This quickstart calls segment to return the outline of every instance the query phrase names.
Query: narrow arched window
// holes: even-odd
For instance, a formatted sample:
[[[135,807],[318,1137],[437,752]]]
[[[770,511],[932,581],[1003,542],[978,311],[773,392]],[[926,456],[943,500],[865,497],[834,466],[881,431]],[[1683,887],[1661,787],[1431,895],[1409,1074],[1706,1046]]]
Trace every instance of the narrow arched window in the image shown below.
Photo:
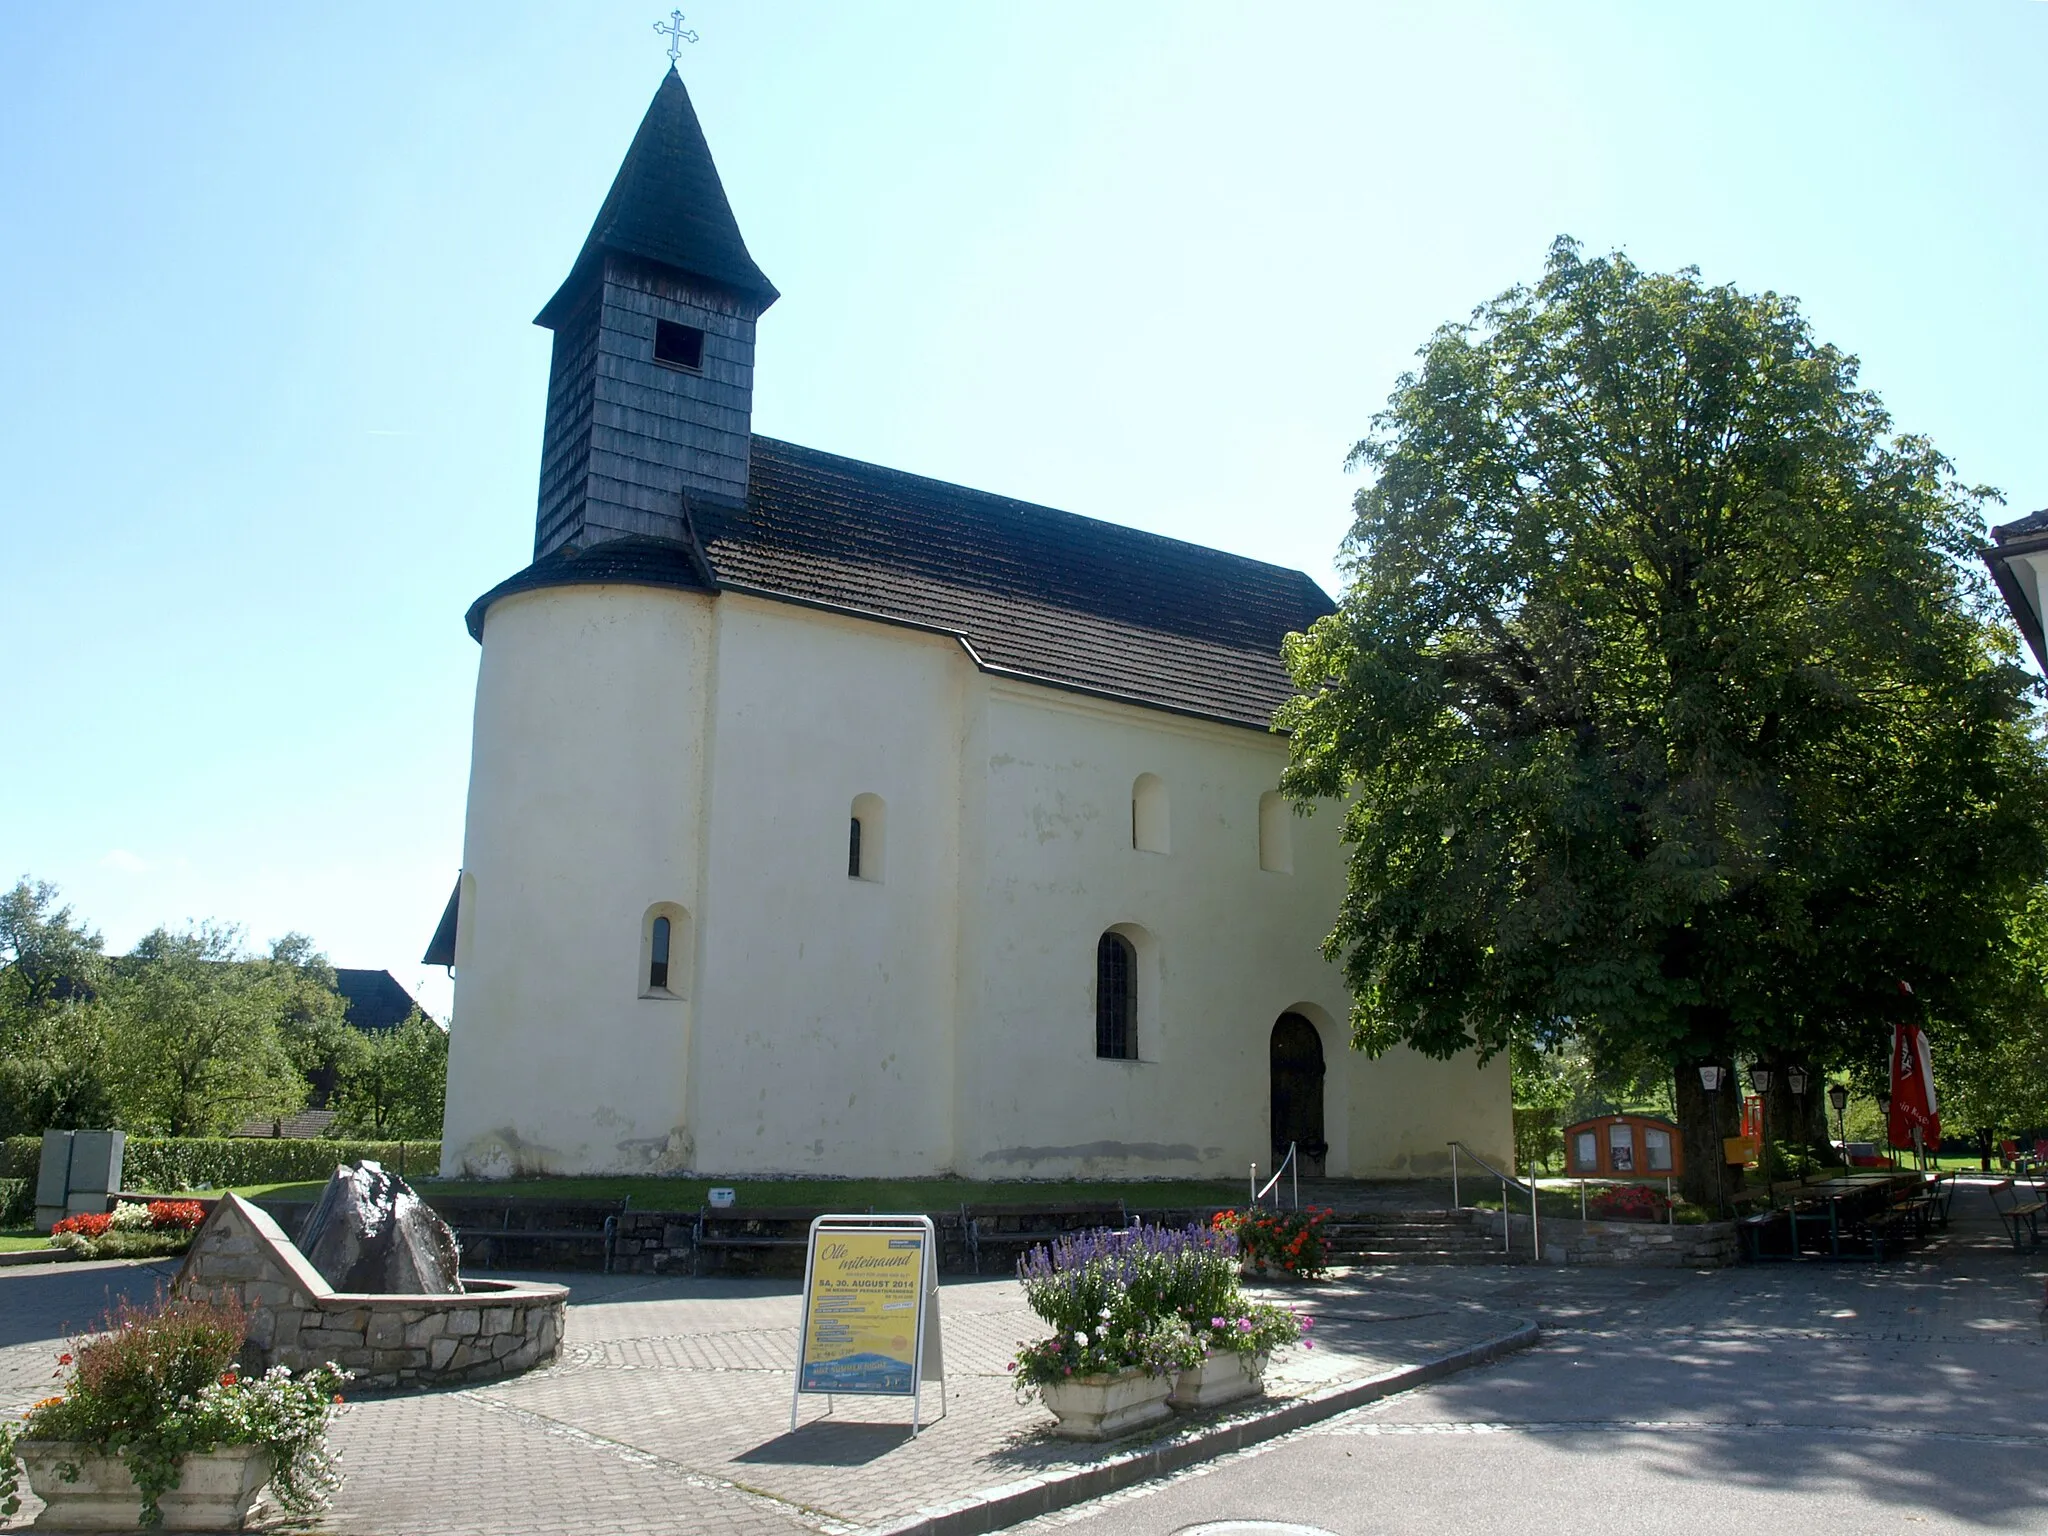
[[[1099,1058],[1136,1059],[1136,955],[1132,943],[1122,935],[1113,931],[1104,933],[1098,943],[1096,962],[1096,1010],[1097,1052]]]
[[[672,924],[669,917],[662,915],[654,918],[650,939],[650,962],[648,976],[648,986],[651,991],[664,992],[669,990],[670,955],[672,935]]]
[[[886,807],[880,797],[871,793],[863,793],[852,800],[848,837],[848,877],[878,884],[885,878],[884,862],[886,833]]]
[[[1134,783],[1132,794],[1132,845],[1136,850],[1164,854],[1170,852],[1169,806],[1166,786],[1158,775],[1146,773],[1139,776]]]
[[[1259,854],[1260,868],[1268,872],[1291,873],[1293,867],[1291,842],[1292,804],[1285,795],[1275,791],[1262,794],[1259,803]]]

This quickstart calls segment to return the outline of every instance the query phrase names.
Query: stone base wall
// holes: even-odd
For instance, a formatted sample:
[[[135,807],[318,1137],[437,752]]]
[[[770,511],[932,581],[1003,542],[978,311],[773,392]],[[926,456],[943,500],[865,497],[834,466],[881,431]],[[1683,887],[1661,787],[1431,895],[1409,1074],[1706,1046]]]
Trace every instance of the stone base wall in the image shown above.
[[[1691,1268],[1723,1268],[1739,1262],[1739,1245],[1735,1222],[1683,1225],[1638,1221],[1585,1221],[1544,1217],[1540,1224],[1543,1262],[1555,1264]],[[1510,1216],[1512,1257],[1526,1260],[1531,1254],[1531,1219],[1526,1215]],[[1471,1214],[1475,1226],[1497,1244],[1502,1239],[1501,1213],[1477,1209]]]
[[[567,1291],[563,1286],[464,1278],[464,1293],[453,1295],[335,1293],[265,1213],[234,1195],[222,1197],[195,1240],[172,1286],[175,1293],[237,1298],[249,1317],[243,1365],[257,1372],[279,1364],[297,1371],[331,1361],[355,1373],[355,1387],[376,1390],[471,1383],[507,1376],[552,1361],[560,1348]]]

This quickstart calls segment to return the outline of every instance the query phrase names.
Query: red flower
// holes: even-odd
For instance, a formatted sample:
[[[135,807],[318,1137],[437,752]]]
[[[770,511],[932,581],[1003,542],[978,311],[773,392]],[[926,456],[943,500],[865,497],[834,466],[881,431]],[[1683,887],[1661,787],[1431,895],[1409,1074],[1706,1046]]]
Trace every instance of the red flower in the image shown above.
[[[226,1387],[230,1387],[236,1384],[238,1379],[235,1372],[230,1371],[223,1374],[220,1378],[220,1385]]]
[[[69,1365],[73,1363],[73,1355],[67,1352],[59,1356],[57,1362],[60,1366]]]

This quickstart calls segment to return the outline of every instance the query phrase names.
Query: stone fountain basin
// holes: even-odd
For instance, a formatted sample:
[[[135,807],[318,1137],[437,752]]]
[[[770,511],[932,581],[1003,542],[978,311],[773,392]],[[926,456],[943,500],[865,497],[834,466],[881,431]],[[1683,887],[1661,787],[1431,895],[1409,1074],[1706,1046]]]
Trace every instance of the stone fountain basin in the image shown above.
[[[331,1361],[355,1373],[353,1389],[385,1390],[473,1383],[509,1376],[552,1361],[559,1351],[568,1288],[554,1284],[464,1278],[462,1294],[339,1293],[318,1273],[267,1213],[232,1193],[222,1196],[202,1227],[172,1285],[175,1293],[239,1299],[250,1325],[242,1364],[255,1372],[282,1364],[298,1371]]]

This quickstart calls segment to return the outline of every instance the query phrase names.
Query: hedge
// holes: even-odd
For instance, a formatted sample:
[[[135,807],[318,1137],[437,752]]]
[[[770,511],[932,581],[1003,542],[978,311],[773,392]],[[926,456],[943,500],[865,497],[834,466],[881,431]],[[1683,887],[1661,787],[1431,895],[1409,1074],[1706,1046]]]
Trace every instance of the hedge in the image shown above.
[[[33,1220],[33,1181],[25,1178],[0,1178],[0,1228],[28,1226]]]
[[[383,1142],[256,1137],[218,1138],[165,1138],[131,1137],[126,1141],[122,1180],[127,1189],[160,1193],[270,1183],[326,1180],[338,1164],[370,1158],[413,1177],[434,1177],[438,1172],[441,1150],[439,1141]],[[40,1137],[9,1137],[0,1149],[0,1176],[34,1180],[40,1160]]]

